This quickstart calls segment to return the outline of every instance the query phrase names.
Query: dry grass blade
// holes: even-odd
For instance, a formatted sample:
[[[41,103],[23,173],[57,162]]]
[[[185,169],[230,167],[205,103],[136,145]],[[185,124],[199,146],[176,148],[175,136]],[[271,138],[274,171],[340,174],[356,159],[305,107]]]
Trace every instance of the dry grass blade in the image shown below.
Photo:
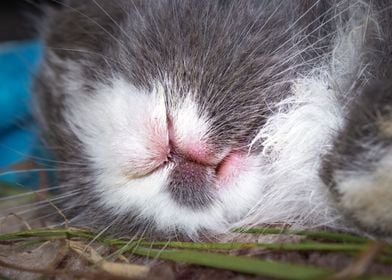
[[[354,279],[364,275],[366,271],[371,264],[374,260],[382,251],[386,247],[386,243],[382,241],[377,241],[371,243],[358,255],[356,259],[352,264],[342,271],[331,277],[331,280],[335,280]]]
[[[88,261],[106,272],[111,274],[115,276],[123,277],[127,277],[132,279],[136,278],[138,279],[142,278],[143,279],[147,277],[150,271],[149,267],[141,265],[132,264],[126,263],[119,263],[106,261],[101,255],[91,247],[86,245],[81,242],[75,241],[68,241],[69,248],[79,254]]]

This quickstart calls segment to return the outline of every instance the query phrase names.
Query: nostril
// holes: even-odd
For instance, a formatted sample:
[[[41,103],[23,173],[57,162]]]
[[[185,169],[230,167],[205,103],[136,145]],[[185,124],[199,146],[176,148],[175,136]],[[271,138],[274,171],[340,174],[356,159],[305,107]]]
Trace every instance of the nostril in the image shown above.
[[[173,143],[175,133],[172,119],[168,114],[166,118],[167,123],[167,127],[168,137],[170,145],[174,144]]]
[[[172,149],[169,148],[168,152],[167,153],[166,158],[164,162],[164,163],[168,163],[173,161],[173,156]]]

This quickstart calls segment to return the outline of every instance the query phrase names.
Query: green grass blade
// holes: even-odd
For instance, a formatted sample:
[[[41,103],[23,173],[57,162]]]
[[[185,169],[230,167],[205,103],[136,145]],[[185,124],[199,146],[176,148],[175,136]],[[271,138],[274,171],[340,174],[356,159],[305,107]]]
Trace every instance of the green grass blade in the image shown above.
[[[239,228],[232,230],[238,233],[261,234],[289,234],[305,236],[309,238],[317,238],[334,241],[345,242],[364,243],[369,241],[369,239],[362,237],[350,234],[344,233],[331,232],[323,231],[317,231],[295,230],[275,228],[264,228],[256,227],[254,228]]]
[[[81,229],[70,228],[66,229],[62,228],[44,228],[42,229],[36,229],[25,231],[16,232],[5,234],[0,234],[0,241],[17,241],[22,239],[31,238],[44,238],[61,237],[66,238],[73,237],[77,237],[91,239],[95,236],[89,231]]]
[[[324,269],[300,265],[296,265],[280,262],[266,260],[262,260],[249,257],[227,255],[223,254],[185,250],[158,250],[141,247],[132,248],[132,252],[137,255],[149,257],[155,257],[160,259],[205,266],[214,268],[225,269],[238,272],[271,277],[287,280],[324,279],[332,274],[331,271]]]
[[[243,243],[239,242],[227,243],[216,243],[194,242],[172,242],[142,242],[141,245],[146,246],[155,246],[182,249],[212,250],[230,250],[235,249],[258,248],[269,249],[274,250],[297,251],[325,251],[348,252],[356,252],[361,250],[365,248],[365,245],[361,244],[353,244],[331,243],[306,242],[302,243]]]

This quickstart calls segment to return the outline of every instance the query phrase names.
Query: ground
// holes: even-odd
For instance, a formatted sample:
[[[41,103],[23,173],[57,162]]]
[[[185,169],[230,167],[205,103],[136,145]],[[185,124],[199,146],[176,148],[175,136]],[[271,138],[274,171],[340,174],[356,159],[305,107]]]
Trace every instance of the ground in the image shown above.
[[[346,273],[337,277],[337,273],[348,270],[353,271],[364,270],[364,274],[373,276],[357,279],[392,279],[392,247],[383,243],[368,243],[366,239],[344,234],[334,235],[324,231],[310,232],[284,232],[263,230],[258,233],[235,233],[224,237],[225,241],[218,244],[213,242],[201,243],[204,247],[196,249],[191,247],[202,246],[198,243],[174,242],[152,243],[148,241],[139,241],[137,249],[124,246],[130,244],[130,240],[122,240],[106,237],[100,237],[92,243],[91,240],[95,235],[84,230],[71,228],[65,229],[48,229],[44,223],[37,222],[31,225],[27,222],[30,218],[23,221],[18,217],[11,215],[1,224],[0,247],[0,279],[43,279],[71,279],[143,279],[275,279],[349,279]],[[244,264],[237,256],[250,257]],[[185,256],[175,255],[184,250],[188,252]],[[9,231],[15,232],[9,235],[3,233]],[[218,259],[210,253],[218,253]],[[265,262],[253,263],[254,259]],[[287,263],[298,265],[293,267],[287,265]],[[124,248],[123,253],[119,252],[119,248]],[[230,257],[220,260],[220,256]],[[34,227],[44,228],[37,231]],[[276,262],[270,264],[264,260]],[[333,273],[336,278],[329,278]],[[316,270],[308,270],[314,266]],[[244,271],[248,273],[241,273],[237,271]],[[284,266],[275,266],[276,263]],[[254,247],[256,243],[260,247]],[[373,275],[382,276],[377,278]]]

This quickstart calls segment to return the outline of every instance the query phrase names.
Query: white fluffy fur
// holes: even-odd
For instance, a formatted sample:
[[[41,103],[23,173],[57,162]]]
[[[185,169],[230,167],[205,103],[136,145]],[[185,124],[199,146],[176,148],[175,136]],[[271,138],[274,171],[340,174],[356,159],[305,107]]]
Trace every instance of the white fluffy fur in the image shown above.
[[[209,126],[207,117],[202,115],[198,112],[198,108],[196,103],[189,96],[187,99],[181,100],[176,101],[176,105],[173,109],[174,111],[172,115],[173,119],[173,124],[178,144],[186,146],[199,143],[197,142],[206,142],[208,138]]]
[[[330,78],[327,71],[321,69],[307,78],[297,80],[293,86],[293,95],[278,105],[279,110],[268,121],[257,137],[264,144],[264,156],[268,164],[264,167],[263,174],[265,181],[263,188],[263,195],[246,220],[247,223],[272,223],[281,222],[298,225],[317,226],[322,225],[335,226],[336,214],[333,208],[329,205],[325,188],[318,175],[321,155],[328,150],[334,132],[341,126],[342,116],[335,92],[328,87]]]
[[[98,170],[106,170],[114,174],[122,172],[131,177],[146,174],[162,162],[153,159],[161,157],[153,146],[167,143],[166,113],[163,95],[159,88],[149,97],[120,78],[113,81],[112,86],[104,85],[100,88],[98,97],[86,96],[84,101],[80,102],[80,96],[75,103],[72,99],[68,101],[74,103],[68,108],[72,108],[68,113],[69,123],[75,134],[85,144],[86,152]],[[155,134],[163,135],[156,140]]]

